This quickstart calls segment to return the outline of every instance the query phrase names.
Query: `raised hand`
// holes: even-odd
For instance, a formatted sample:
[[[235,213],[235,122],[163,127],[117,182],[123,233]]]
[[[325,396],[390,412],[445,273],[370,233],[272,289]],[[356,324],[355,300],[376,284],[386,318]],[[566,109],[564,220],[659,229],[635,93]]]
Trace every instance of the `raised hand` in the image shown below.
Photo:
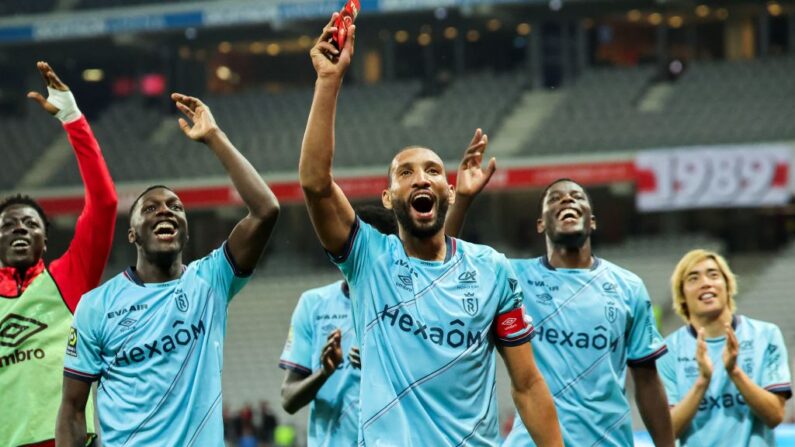
[[[343,360],[343,356],[341,344],[341,332],[339,328],[330,333],[321,353],[321,363],[324,375],[329,376],[334,373],[334,372]]]
[[[348,354],[348,359],[351,364],[351,366],[357,369],[361,369],[361,365],[360,352],[358,348],[354,346],[350,350]]]
[[[481,129],[477,129],[466,151],[458,169],[456,189],[456,195],[464,197],[473,197],[482,191],[482,190],[489,182],[496,169],[496,160],[493,156],[489,161],[485,171],[482,167],[483,156],[488,146],[488,137]]]
[[[178,118],[179,126],[186,136],[192,140],[206,143],[208,139],[217,134],[220,130],[208,106],[197,98],[177,93],[173,93],[170,97],[174,100],[177,107],[193,124],[192,126],[183,118]]]
[[[737,359],[739,348],[739,344],[731,324],[725,324],[726,330],[726,342],[723,353],[723,361],[727,373],[732,374],[737,366]]]
[[[68,92],[69,90],[68,86],[60,80],[60,79],[47,62],[39,61],[36,65],[41,74],[46,86],[46,87],[62,92]],[[63,104],[54,104],[47,99],[41,94],[35,91],[31,91],[27,93],[27,97],[37,102],[44,110],[53,115],[55,115],[63,108]]]
[[[341,79],[349,67],[354,53],[355,43],[355,34],[356,28],[354,24],[342,32],[348,34],[343,47],[340,51],[332,44],[331,40],[338,30],[335,23],[339,13],[334,13],[329,22],[324,28],[322,33],[310,51],[310,55],[315,69],[319,78]]]
[[[705,328],[698,329],[697,337],[696,360],[699,368],[700,378],[701,379],[708,383],[710,381],[713,370],[713,364],[708,354],[707,345],[705,339]]]

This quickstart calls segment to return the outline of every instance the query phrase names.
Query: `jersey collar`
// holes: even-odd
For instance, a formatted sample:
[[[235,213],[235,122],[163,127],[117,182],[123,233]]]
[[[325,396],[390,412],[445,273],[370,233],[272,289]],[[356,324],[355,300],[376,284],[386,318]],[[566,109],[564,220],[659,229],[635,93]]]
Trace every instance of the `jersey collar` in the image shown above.
[[[123,273],[126,279],[141,287],[145,287],[146,285],[141,279],[138,275],[134,267],[135,266],[129,266]],[[182,267],[182,274],[186,271],[187,268],[184,264]]]
[[[0,296],[7,297],[17,297],[21,295],[35,278],[45,270],[44,261],[39,258],[38,262],[26,270],[24,277],[19,276],[19,270],[14,267],[4,267],[0,268]]]
[[[552,271],[556,271],[557,269],[549,263],[549,261],[546,255],[542,255],[544,256],[539,257],[541,264],[547,269]],[[592,255],[593,261],[592,265],[589,270],[594,272],[602,263],[601,259]]]
[[[738,315],[733,315],[732,317],[731,326],[732,324],[732,329],[736,331],[737,327],[740,323],[740,319]],[[697,338],[697,332],[695,328],[690,324],[688,324],[687,329],[689,334],[695,338]]]

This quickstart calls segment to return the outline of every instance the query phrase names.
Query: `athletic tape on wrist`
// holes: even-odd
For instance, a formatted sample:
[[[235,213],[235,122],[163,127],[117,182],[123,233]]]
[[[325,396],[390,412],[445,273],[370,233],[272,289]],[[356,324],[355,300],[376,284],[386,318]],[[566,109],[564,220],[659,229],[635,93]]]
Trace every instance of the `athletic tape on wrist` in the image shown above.
[[[48,96],[47,100],[60,110],[55,115],[61,122],[65,124],[76,120],[80,118],[81,114],[74,97],[71,91],[61,91],[47,86]]]

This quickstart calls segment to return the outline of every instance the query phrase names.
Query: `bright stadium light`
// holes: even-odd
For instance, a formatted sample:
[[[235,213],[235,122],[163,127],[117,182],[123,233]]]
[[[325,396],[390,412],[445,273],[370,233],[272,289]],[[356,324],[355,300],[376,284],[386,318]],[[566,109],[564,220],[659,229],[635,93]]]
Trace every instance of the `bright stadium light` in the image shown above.
[[[529,35],[532,29],[531,28],[530,24],[526,23],[520,23],[517,27],[516,31],[518,32],[516,33],[522,36],[526,36]]]
[[[499,30],[502,26],[502,24],[500,20],[495,18],[496,19],[490,19],[487,23],[487,29],[492,32],[495,32]]]
[[[281,48],[279,44],[277,43],[270,43],[269,45],[268,43],[266,50],[268,55],[272,56],[276,56],[281,53]]]
[[[418,35],[418,44],[421,46],[428,46],[431,42],[432,41],[431,34],[427,33],[422,33]]]
[[[627,12],[627,19],[631,22],[639,22],[642,18],[642,14],[640,10],[636,9],[633,9]]]
[[[709,6],[703,4],[698,6],[695,9],[695,13],[698,17],[703,18],[707,17],[710,13],[710,9]]]
[[[672,16],[668,18],[668,25],[672,28],[681,28],[683,24],[683,18],[680,16]]]
[[[467,40],[470,42],[476,42],[480,40],[480,32],[476,30],[469,30],[466,35]]]
[[[299,46],[302,48],[307,49],[311,47],[313,42],[311,37],[307,35],[303,35],[299,37],[298,42]]]
[[[227,81],[232,77],[232,73],[231,69],[227,66],[221,65],[216,70],[216,75],[220,80]]]
[[[402,44],[403,43],[407,42],[409,38],[409,33],[404,30],[400,30],[395,33],[395,41]]]
[[[458,32],[457,28],[451,26],[444,29],[444,37],[449,40],[453,40],[454,39],[458,36]]]
[[[767,9],[767,10],[770,15],[775,17],[780,16],[782,12],[782,8],[780,4],[774,1],[768,2]]]
[[[218,51],[223,54],[227,54],[231,52],[232,48],[232,46],[230,42],[224,41],[218,45]]]
[[[85,69],[82,74],[83,80],[87,82],[101,82],[104,78],[104,71],[101,69]]]
[[[648,16],[648,20],[650,24],[656,26],[661,24],[663,19],[661,14],[659,13],[653,13]]]
[[[267,51],[267,46],[264,42],[256,41],[252,42],[249,46],[249,51],[253,54],[263,54]]]

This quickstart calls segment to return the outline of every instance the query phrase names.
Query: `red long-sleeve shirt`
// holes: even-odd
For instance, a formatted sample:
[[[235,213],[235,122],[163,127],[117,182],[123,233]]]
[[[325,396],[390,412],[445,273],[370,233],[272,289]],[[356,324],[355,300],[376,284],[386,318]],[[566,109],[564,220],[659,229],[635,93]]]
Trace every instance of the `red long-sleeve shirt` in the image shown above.
[[[85,205],[77,221],[74,235],[69,247],[63,255],[50,263],[48,268],[60,291],[63,299],[69,309],[74,313],[81,296],[98,285],[111,249],[118,203],[116,190],[99,146],[85,117],[81,116],[78,120],[63,125],[74,150],[85,189]],[[16,297],[21,295],[31,281],[43,271],[45,267],[42,259],[37,264],[28,270],[24,278],[19,278],[16,269],[12,267],[0,268],[0,297]]]

